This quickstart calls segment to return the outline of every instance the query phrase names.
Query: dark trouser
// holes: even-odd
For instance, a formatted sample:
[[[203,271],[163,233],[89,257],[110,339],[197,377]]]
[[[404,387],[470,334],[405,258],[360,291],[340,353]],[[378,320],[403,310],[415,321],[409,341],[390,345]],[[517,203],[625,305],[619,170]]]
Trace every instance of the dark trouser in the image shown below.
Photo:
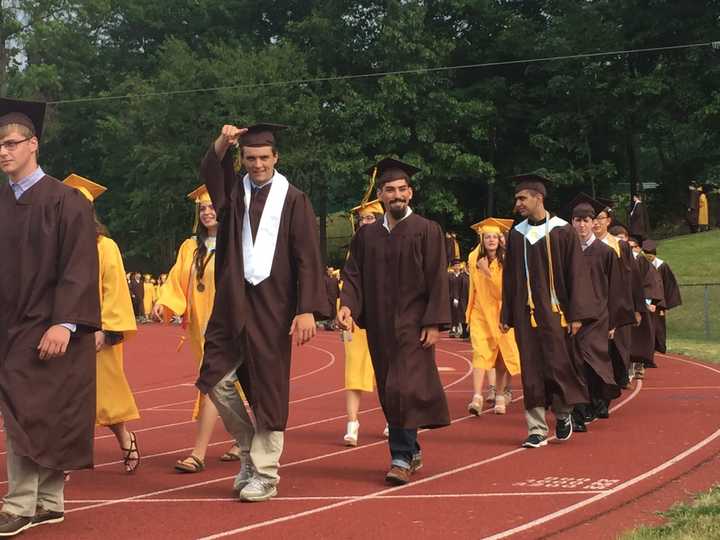
[[[414,455],[420,454],[420,447],[417,441],[417,429],[411,429],[397,428],[389,426],[389,445],[392,463],[393,466],[398,466],[404,468],[409,469]]]

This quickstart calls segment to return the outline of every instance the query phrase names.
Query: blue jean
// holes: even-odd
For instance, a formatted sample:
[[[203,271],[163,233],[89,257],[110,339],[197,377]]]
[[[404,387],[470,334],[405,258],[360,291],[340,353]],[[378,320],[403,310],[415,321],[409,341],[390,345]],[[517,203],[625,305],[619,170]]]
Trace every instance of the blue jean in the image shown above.
[[[420,454],[421,449],[417,441],[417,429],[411,429],[397,428],[389,426],[389,445],[391,457],[391,462],[392,466],[398,466],[409,470],[414,455]]]

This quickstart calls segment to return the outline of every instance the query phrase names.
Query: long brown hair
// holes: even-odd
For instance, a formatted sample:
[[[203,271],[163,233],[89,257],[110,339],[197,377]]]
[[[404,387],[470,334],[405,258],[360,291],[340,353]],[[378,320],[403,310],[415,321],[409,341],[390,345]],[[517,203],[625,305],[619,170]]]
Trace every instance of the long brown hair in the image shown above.
[[[109,232],[107,228],[100,220],[93,206],[93,215],[96,232],[96,237],[104,236],[110,238]]]
[[[197,226],[197,230],[195,238],[196,240],[196,248],[193,257],[193,264],[195,268],[196,281],[200,284],[203,280],[205,269],[205,260],[208,250],[205,242],[209,235],[208,229],[200,222]]]
[[[504,265],[505,253],[505,249],[500,238],[503,234],[502,232],[500,233],[484,233],[480,235],[480,250],[478,258],[486,257],[487,255],[484,243],[484,234],[498,234],[498,246],[496,252],[496,259],[501,267]]]

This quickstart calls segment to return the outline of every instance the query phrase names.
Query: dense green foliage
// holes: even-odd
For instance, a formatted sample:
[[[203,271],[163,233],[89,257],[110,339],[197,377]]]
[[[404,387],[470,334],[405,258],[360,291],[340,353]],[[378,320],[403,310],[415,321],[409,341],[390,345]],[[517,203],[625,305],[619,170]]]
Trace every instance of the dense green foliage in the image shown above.
[[[688,178],[720,178],[720,52],[708,47],[385,76],[384,72],[706,42],[718,39],[719,1],[678,2],[669,0],[383,0],[279,0],[275,2],[187,0],[0,0],[0,94],[60,102],[52,105],[41,159],[47,171],[59,177],[73,171],[108,185],[111,191],[98,202],[99,212],[122,247],[131,267],[156,272],[169,266],[176,246],[189,232],[193,212],[183,196],[199,183],[197,172],[200,157],[223,123],[245,124],[258,120],[282,122],[295,126],[281,140],[281,170],[310,195],[320,217],[356,205],[368,180],[361,173],[377,157],[394,153],[421,167],[414,207],[462,234],[467,248],[473,237],[467,226],[490,212],[507,216],[511,204],[508,175],[542,167],[563,183],[626,201],[631,184],[656,181],[660,187],[650,196],[654,216],[683,218]],[[378,76],[286,84],[271,83],[363,74]],[[558,191],[559,208],[571,189]],[[72,102],[87,97],[120,99]],[[226,87],[202,92],[182,91]]]

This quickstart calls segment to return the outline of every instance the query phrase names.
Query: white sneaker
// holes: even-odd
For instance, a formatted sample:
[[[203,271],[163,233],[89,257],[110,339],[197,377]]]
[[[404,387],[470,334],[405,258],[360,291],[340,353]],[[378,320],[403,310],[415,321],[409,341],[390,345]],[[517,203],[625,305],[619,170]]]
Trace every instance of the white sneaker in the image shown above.
[[[383,435],[385,438],[389,438],[389,427],[387,423],[383,431]]]
[[[357,446],[359,427],[360,426],[359,421],[349,421],[347,424],[347,431],[344,437],[345,445],[353,447]]]
[[[256,471],[254,466],[249,456],[249,453],[243,452],[241,455],[241,464],[239,472],[234,479],[233,490],[238,493],[243,490],[253,477]]]
[[[277,495],[277,484],[275,480],[254,476],[240,492],[239,497],[241,501],[252,502],[259,502],[266,501]]]

